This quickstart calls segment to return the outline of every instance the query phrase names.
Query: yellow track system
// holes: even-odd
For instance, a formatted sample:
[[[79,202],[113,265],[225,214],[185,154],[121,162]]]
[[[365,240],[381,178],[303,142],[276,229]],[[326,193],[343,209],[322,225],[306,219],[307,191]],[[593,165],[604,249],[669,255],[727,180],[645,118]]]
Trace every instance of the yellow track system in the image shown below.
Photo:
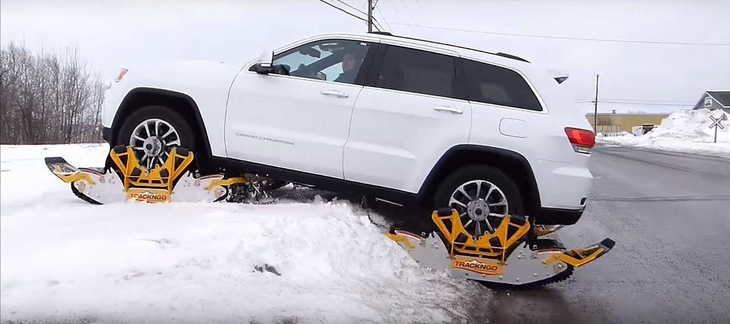
[[[194,177],[190,169],[194,158],[194,153],[183,148],[174,147],[167,151],[168,156],[162,164],[149,170],[140,164],[132,147],[128,146],[116,146],[109,153],[110,168],[104,169],[76,168],[69,164],[61,157],[50,157],[45,159],[47,166],[51,172],[64,182],[71,183],[72,191],[80,198],[91,203],[99,204],[108,202],[125,200],[152,203],[169,202],[173,200],[173,195],[179,199],[190,201],[217,201],[225,198],[229,193],[229,187],[238,184],[248,184],[247,178],[237,177],[226,178],[220,174],[209,175],[200,177]],[[117,183],[121,181],[121,189]]]
[[[467,231],[456,209],[441,209],[432,213],[431,218],[436,228],[434,233],[424,236],[412,233],[405,229],[392,229],[386,236],[407,250],[418,262],[432,268],[445,268],[450,270],[454,275],[499,285],[516,286],[540,285],[565,279],[572,274],[573,269],[592,262],[610,250],[615,243],[608,238],[601,242],[582,249],[564,250],[555,233],[542,233],[544,237],[527,242],[532,226],[524,217],[505,215],[493,232],[476,237]]]

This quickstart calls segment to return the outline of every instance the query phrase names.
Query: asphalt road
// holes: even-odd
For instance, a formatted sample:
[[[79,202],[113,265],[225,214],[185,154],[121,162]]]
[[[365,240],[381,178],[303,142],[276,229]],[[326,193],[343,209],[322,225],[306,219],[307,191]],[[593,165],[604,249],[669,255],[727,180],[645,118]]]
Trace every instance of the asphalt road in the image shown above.
[[[528,290],[494,291],[484,288],[484,303],[473,303],[472,322],[519,323],[534,322],[595,323],[730,323],[730,159],[613,147],[600,147],[593,154],[591,166],[595,179],[591,200],[583,217],[576,225],[561,230],[561,237],[567,247],[579,247],[595,242],[607,236],[617,241],[616,247],[601,259],[579,270],[569,280],[539,289]]]

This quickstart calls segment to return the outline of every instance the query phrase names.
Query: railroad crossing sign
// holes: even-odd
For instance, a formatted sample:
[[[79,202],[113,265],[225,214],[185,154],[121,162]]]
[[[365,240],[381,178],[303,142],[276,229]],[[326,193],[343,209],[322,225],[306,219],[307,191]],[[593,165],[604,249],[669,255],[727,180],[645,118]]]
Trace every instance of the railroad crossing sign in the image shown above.
[[[714,143],[717,143],[717,134],[718,128],[723,130],[726,126],[722,124],[723,121],[727,121],[728,119],[727,115],[723,112],[722,112],[720,116],[716,117],[712,115],[709,116],[711,123],[708,128],[714,128],[715,130],[714,139]]]

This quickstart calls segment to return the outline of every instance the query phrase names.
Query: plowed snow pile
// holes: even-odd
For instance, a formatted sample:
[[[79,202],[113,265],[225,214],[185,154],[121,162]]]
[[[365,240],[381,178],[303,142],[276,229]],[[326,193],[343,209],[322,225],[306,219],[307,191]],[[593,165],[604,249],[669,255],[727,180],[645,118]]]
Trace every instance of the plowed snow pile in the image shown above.
[[[124,203],[94,206],[75,198],[68,187],[49,173],[42,161],[43,156],[61,155],[77,166],[100,166],[107,151],[107,145],[64,145],[60,146],[1,146],[1,185],[1,315],[3,320],[94,322],[212,322],[262,323],[443,322],[465,317],[464,302],[457,299],[461,294],[474,295],[478,288],[473,284],[448,278],[445,274],[425,271],[417,266],[400,247],[386,239],[381,228],[372,224],[364,212],[343,202],[323,202],[317,199],[268,205],[181,203],[158,205]]]
[[[710,123],[709,116],[714,112],[704,109],[675,112],[662,121],[661,125],[644,135],[640,136],[627,135],[615,137],[607,137],[599,136],[597,140],[603,143],[624,145],[679,152],[698,153],[730,157],[730,122],[724,121],[725,129],[718,129],[718,142],[713,144],[714,134],[714,129],[709,128]],[[719,110],[713,113],[719,115]]]

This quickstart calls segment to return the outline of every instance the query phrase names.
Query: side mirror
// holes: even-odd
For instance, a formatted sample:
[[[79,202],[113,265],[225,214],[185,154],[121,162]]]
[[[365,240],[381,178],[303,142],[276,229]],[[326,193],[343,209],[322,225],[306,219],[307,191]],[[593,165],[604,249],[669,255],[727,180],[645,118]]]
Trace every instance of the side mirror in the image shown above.
[[[273,73],[274,69],[271,63],[256,63],[249,68],[249,71],[251,71],[255,72],[259,74],[266,74]]]

